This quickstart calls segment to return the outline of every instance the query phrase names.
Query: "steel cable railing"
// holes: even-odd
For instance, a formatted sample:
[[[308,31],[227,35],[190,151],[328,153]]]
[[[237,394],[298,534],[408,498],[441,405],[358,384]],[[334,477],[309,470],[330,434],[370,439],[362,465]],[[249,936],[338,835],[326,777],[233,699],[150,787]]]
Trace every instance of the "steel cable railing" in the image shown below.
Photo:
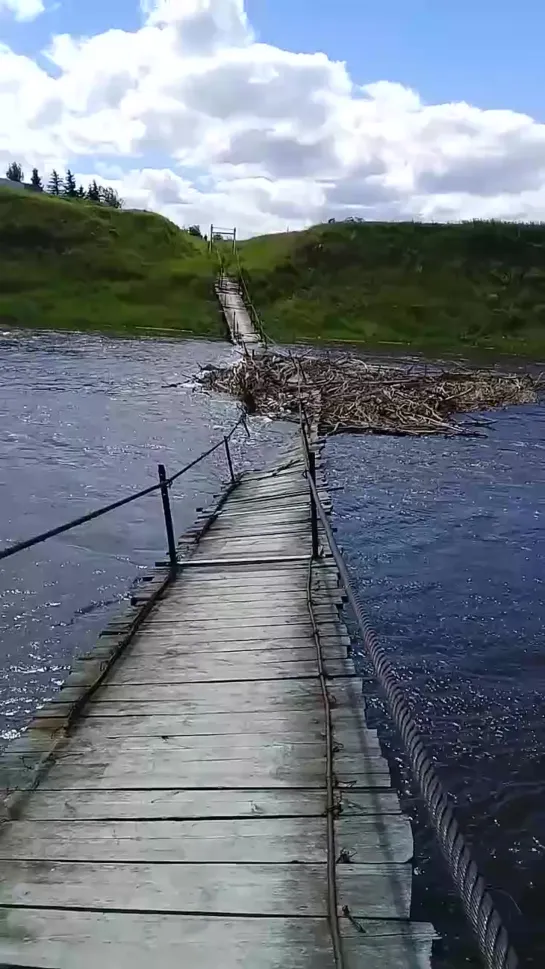
[[[364,647],[387,699],[392,718],[402,738],[413,774],[418,784],[433,827],[453,881],[462,902],[464,911],[474,933],[487,969],[518,969],[518,958],[510,943],[506,929],[479,872],[430,757],[421,739],[409,705],[399,684],[393,668],[362,606],[358,592],[353,589],[346,565],[337,544],[327,515],[320,500],[315,478],[313,450],[309,443],[308,434],[302,421],[302,439],[307,465],[307,475],[311,496],[312,518],[321,523],[349,603],[359,626]]]

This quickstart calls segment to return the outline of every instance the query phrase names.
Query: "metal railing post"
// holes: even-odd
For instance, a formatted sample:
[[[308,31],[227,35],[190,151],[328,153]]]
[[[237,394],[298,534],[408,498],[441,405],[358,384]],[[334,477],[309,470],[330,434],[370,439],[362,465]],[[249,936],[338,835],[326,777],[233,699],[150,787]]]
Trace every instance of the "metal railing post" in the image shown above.
[[[161,486],[161,493],[165,522],[168,544],[168,552],[170,563],[170,567],[173,572],[177,570],[177,554],[172,515],[165,466],[159,463],[158,468],[159,479]]]
[[[311,505],[311,520],[312,542],[312,557],[315,559],[319,557],[318,513],[315,499],[313,489],[310,489]],[[307,451],[308,457],[308,473],[316,486],[316,459],[315,452],[309,447]]]
[[[229,443],[229,439],[225,435],[224,440],[225,449],[232,483],[236,482],[235,481],[235,477],[232,460]]]

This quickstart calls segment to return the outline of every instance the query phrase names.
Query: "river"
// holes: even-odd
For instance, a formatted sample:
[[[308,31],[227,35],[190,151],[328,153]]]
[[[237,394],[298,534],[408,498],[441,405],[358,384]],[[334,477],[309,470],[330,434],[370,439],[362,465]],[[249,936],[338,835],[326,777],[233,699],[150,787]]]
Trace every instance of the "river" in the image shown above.
[[[531,966],[544,965],[545,943],[539,927],[545,887],[545,679],[544,620],[545,412],[535,405],[498,412],[485,438],[435,439],[336,437],[327,443],[325,461],[333,496],[338,535],[369,612],[388,649],[418,717],[418,723],[508,925]],[[154,482],[159,461],[172,472],[204,450],[235,422],[236,405],[196,390],[192,377],[199,366],[228,359],[233,351],[218,343],[113,340],[97,336],[9,333],[0,338],[0,368],[4,413],[0,429],[1,545],[32,535]],[[165,549],[160,503],[156,494],[5,562],[0,569],[0,729],[7,740],[60,685],[73,658],[86,651],[130,588]],[[371,678],[365,684],[371,716],[385,742],[405,806],[414,819],[417,845],[416,910],[445,930],[449,941],[438,954],[437,969],[475,965],[443,868],[411,788],[397,740]],[[181,532],[226,476],[225,457],[220,451],[181,480],[173,500],[176,529]],[[235,463],[239,468],[259,465],[273,455],[292,434],[290,427],[253,418],[249,441],[242,431],[234,440]]]

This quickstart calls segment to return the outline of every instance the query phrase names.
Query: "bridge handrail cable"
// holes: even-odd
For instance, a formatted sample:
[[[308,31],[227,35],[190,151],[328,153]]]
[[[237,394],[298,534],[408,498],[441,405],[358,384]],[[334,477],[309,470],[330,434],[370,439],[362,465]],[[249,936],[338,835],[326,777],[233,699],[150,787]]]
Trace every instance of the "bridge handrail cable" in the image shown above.
[[[518,969],[518,958],[510,943],[506,929],[489,893],[455,817],[453,809],[420,736],[408,701],[399,685],[397,676],[362,606],[358,592],[354,589],[347,569],[319,495],[314,472],[314,452],[309,442],[310,428],[302,404],[300,425],[303,449],[305,455],[313,518],[320,520],[345,592],[358,626],[367,655],[371,662],[378,681],[386,696],[392,718],[402,738],[413,774],[416,779],[442,852],[487,969]],[[312,531],[317,533],[317,521]]]

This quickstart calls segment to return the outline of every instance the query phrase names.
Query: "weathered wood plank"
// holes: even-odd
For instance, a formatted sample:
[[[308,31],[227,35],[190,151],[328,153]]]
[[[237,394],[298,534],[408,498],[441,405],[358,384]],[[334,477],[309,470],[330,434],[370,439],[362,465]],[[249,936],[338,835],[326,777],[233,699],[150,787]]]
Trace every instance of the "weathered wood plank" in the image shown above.
[[[0,859],[2,863],[22,858],[26,860],[142,863],[249,863],[278,864],[299,862],[320,863],[327,862],[326,819],[306,817],[256,818],[249,819],[195,820],[155,820],[65,821],[61,827],[56,821],[13,821],[0,838]],[[401,863],[412,858],[412,841],[409,822],[404,816],[389,815],[385,817],[349,818],[338,824],[341,848],[348,852],[352,863],[380,864],[384,862]]]
[[[223,635],[220,640],[210,636],[204,637],[180,634],[176,630],[167,628],[148,630],[145,638],[135,638],[126,654],[141,653],[150,655],[171,648],[179,652],[195,654],[195,651],[210,652],[252,651],[261,649],[265,652],[269,650],[293,650],[303,648],[315,648],[314,636],[310,634],[300,636],[284,635],[280,632],[277,637],[273,636],[265,639],[251,639],[252,630],[243,630],[244,637],[231,634]],[[344,656],[350,643],[349,637],[337,634],[333,636],[320,637],[321,647],[343,647]],[[103,650],[109,649],[107,641],[100,640],[104,643]]]
[[[30,861],[4,862],[0,869],[0,905],[12,905],[127,911],[198,913],[202,914],[325,917],[327,913],[326,865],[313,864],[173,864],[65,862],[51,861],[46,864]],[[403,878],[399,868],[406,866],[360,865],[354,867],[358,874],[342,894],[355,917],[394,916],[397,906],[392,894],[392,876]]]
[[[272,758],[245,758],[240,760],[198,761],[183,762],[178,758],[162,758],[160,763],[147,759],[134,757],[132,763],[124,765],[122,774],[105,762],[87,765],[59,762],[50,769],[40,786],[45,790],[57,789],[78,790],[131,790],[140,789],[144,783],[149,790],[174,788],[199,789],[250,789],[254,786],[272,788],[305,788],[324,789],[325,762],[304,760],[299,761],[294,757],[285,765],[275,765]],[[390,788],[390,773],[377,767],[376,771],[369,770],[339,775],[339,785],[345,785],[351,791],[355,785],[367,788]],[[146,776],[141,775],[143,770],[147,772]]]
[[[185,683],[204,681],[226,682],[244,680],[248,682],[253,680],[257,681],[269,678],[276,680],[310,676],[318,676],[318,667],[316,659],[300,660],[290,657],[288,661],[263,663],[256,659],[253,663],[245,656],[246,662],[221,663],[214,660],[195,663],[188,668],[182,659],[171,654],[163,665],[152,662],[142,663],[127,660],[116,676],[116,684],[130,684]],[[348,675],[351,670],[346,660],[327,660],[326,664],[328,674],[332,676]],[[219,654],[223,655],[245,655],[243,654]]]
[[[235,713],[231,711],[218,714],[194,715],[180,715],[179,711],[169,714],[131,716],[125,720],[118,717],[101,716],[101,708],[96,717],[84,717],[73,734],[75,742],[80,738],[101,736],[108,737],[187,737],[190,744],[195,737],[241,735],[247,737],[257,735],[298,740],[308,738],[322,739],[324,729],[323,710],[253,713]]]
[[[247,620],[257,621],[261,625],[270,621],[272,616],[275,620],[308,622],[308,609],[306,601],[302,599],[298,602],[286,598],[282,601],[271,602],[265,592],[261,600],[228,602],[219,600],[212,604],[199,602],[180,604],[163,600],[155,607],[150,615],[150,621],[160,618],[177,623],[209,621],[219,622],[221,620],[244,620],[245,625]],[[330,615],[332,615],[331,606],[327,605]]]
[[[302,632],[306,633],[312,628],[308,619],[308,613],[294,611],[288,615],[278,614],[267,615],[265,609],[260,622],[256,622],[256,616],[240,613],[235,609],[231,614],[224,616],[215,616],[211,609],[209,615],[198,619],[186,619],[183,613],[175,619],[173,616],[161,618],[161,611],[155,611],[146,622],[147,627],[166,625],[171,626],[175,625],[178,630],[203,635],[207,630],[221,636],[223,628],[227,630],[250,628],[269,629],[275,627],[296,627]],[[112,629],[118,623],[112,623]]]
[[[88,791],[45,790],[40,788],[21,806],[20,817],[25,820],[74,820],[157,819],[188,820],[202,818],[221,818],[312,817],[326,816],[326,793],[322,790],[283,789],[245,790],[165,790],[153,791],[138,789],[131,791],[94,790]],[[401,814],[397,795],[392,791],[354,791],[351,802],[343,803],[343,811],[347,816],[396,815]]]
[[[294,640],[290,645],[285,646],[275,643],[274,647],[263,648],[251,641],[244,644],[229,644],[230,649],[215,649],[217,644],[211,643],[197,656],[194,649],[165,644],[162,650],[158,644],[151,655],[145,641],[131,644],[126,655],[125,667],[141,660],[144,666],[148,666],[175,661],[181,668],[187,663],[186,669],[217,663],[216,669],[237,666],[247,659],[250,670],[258,663],[262,666],[300,662],[309,662],[317,658],[316,646],[311,640]],[[347,660],[347,647],[339,644],[321,649],[322,655],[325,659]]]
[[[320,762],[325,755],[325,744],[321,737],[312,742],[306,741],[277,740],[276,735],[271,733],[258,735],[259,740],[255,741],[242,735],[191,737],[134,737],[118,738],[112,760],[122,771],[122,761],[133,764],[152,758],[160,759],[167,765],[173,760],[181,764],[189,764],[195,761],[234,761],[239,762],[256,759],[264,746],[268,750],[263,758],[264,763],[282,766],[292,760],[302,763],[303,761]],[[77,734],[71,742],[58,752],[56,764],[65,766],[73,761],[77,763],[84,760],[87,767],[103,764],[107,760],[111,745],[110,738],[97,738],[96,742],[81,740]],[[334,768],[341,772],[357,768],[385,772],[388,768],[377,745],[357,754],[340,752],[335,755]]]
[[[176,699],[130,700],[107,700],[101,690],[100,702],[91,702],[86,708],[85,714],[87,718],[101,717],[115,717],[170,716],[174,714],[202,715],[228,713],[234,713],[231,703],[222,702],[221,690],[216,698],[209,701],[202,699],[189,702],[185,700],[181,703]],[[323,704],[320,698],[309,695],[289,699],[261,698],[247,698],[238,705],[237,712],[246,714],[250,713],[273,714],[293,712],[297,714],[304,712],[318,714],[323,710]],[[49,719],[60,721],[66,716],[71,704],[60,700],[48,704],[36,713],[36,720]]]
[[[262,704],[269,706],[282,706],[289,710],[291,703],[314,702],[318,705],[323,703],[321,687],[315,676],[296,680],[276,680],[264,679],[251,682],[251,686],[239,681],[227,683],[219,690],[215,683],[160,683],[147,686],[118,683],[115,677],[109,679],[91,703],[90,708],[115,701],[132,701],[149,702],[155,700],[177,702],[184,713],[259,710]],[[361,700],[361,680],[337,679],[329,690],[336,709],[343,704],[356,706]],[[63,689],[60,694],[61,698],[71,691]],[[352,682],[357,683],[360,688],[349,686]]]
[[[192,636],[195,642],[236,639],[243,641],[247,639],[261,640],[308,637],[313,635],[313,628],[310,622],[278,623],[269,620],[266,625],[256,623],[255,618],[246,620],[218,621],[212,619],[199,622],[176,622],[172,620],[163,621],[159,619],[149,620],[146,629],[159,635],[165,635],[170,628],[175,636]],[[324,628],[328,635],[345,634],[346,630],[340,624],[331,624]],[[109,629],[116,635],[126,627],[127,623],[119,621],[110,625]]]
[[[43,862],[20,861],[0,865],[0,904],[9,904],[104,909],[247,915],[326,916],[326,865],[191,864],[150,864],[71,862]]]
[[[231,918],[157,914],[110,913],[79,911],[67,913],[54,909],[4,909],[0,942],[0,960],[20,965],[29,965],[46,969],[72,969],[73,963],[63,961],[65,952],[74,954],[78,969],[95,969],[101,965],[113,969],[149,969],[150,964],[165,969],[213,969],[220,964],[222,969],[242,969],[245,963],[248,969],[277,969],[280,965],[294,969],[315,969],[334,969],[334,959],[327,919],[289,918]]]
[[[180,608],[197,603],[202,607],[211,606],[210,598],[216,603],[263,604],[263,597],[266,596],[268,605],[280,605],[285,604],[287,596],[293,603],[307,603],[307,590],[303,586],[296,588],[289,584],[283,585],[277,584],[273,587],[268,587],[264,584],[252,584],[243,589],[238,586],[227,585],[223,587],[211,585],[193,586],[183,592],[179,591],[176,595],[165,596],[160,600],[166,604],[179,606]],[[339,589],[334,587],[313,592],[313,602],[320,603],[342,604],[343,599]]]

